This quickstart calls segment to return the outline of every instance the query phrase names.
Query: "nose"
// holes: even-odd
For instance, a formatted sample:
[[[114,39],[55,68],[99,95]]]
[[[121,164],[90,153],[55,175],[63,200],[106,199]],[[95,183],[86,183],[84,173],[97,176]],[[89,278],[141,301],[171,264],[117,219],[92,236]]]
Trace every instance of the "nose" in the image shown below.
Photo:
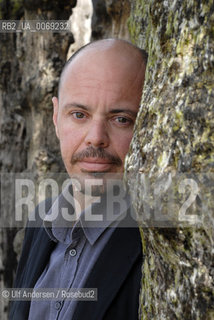
[[[85,142],[87,146],[101,147],[104,148],[108,147],[109,143],[109,139],[108,130],[104,121],[98,120],[94,120],[91,124],[90,122],[90,127],[89,127],[85,138]]]

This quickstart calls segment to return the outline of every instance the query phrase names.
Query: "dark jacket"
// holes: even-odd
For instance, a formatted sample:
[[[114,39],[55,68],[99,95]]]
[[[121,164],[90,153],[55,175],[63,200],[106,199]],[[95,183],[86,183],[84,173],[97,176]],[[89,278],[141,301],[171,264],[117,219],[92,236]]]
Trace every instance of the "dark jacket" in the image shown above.
[[[98,297],[98,301],[78,301],[72,320],[80,320],[84,319],[93,320],[138,320],[138,314],[139,298],[141,279],[142,251],[139,229],[135,227],[128,228],[124,227],[115,228],[113,234],[102,252],[86,282],[85,288],[97,288]],[[33,288],[49,260],[50,255],[56,244],[55,242],[51,241],[43,227],[32,227],[26,229],[22,252],[17,271],[14,287],[19,288]],[[30,306],[30,301],[17,301],[12,302],[9,319],[12,320],[27,320]],[[125,222],[123,220],[120,224]]]

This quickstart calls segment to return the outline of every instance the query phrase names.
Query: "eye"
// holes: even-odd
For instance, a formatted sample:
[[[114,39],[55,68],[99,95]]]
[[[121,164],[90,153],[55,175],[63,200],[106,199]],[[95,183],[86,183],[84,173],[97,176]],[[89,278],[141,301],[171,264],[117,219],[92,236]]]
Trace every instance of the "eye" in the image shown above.
[[[127,124],[131,124],[133,121],[129,118],[121,116],[117,116],[119,117],[115,117],[115,121],[119,124],[126,125]]]
[[[128,119],[124,117],[117,117],[116,120],[117,122],[122,123],[127,123],[128,121]]]
[[[76,112],[72,112],[72,116],[76,119],[81,119],[85,118],[85,114],[83,112],[77,111]]]

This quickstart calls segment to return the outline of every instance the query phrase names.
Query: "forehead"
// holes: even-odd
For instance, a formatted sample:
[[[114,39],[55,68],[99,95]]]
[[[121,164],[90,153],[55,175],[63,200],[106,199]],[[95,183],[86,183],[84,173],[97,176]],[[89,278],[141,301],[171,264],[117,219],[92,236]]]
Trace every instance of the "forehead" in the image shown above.
[[[116,46],[93,47],[84,50],[75,57],[66,68],[62,76],[60,88],[60,96],[64,96],[66,94],[75,94],[76,91],[82,94],[86,91],[90,90],[105,91],[117,94],[122,93],[132,94],[132,92],[141,91],[144,78],[145,66],[140,51],[135,48],[130,47],[130,45],[121,46],[115,45]]]
[[[83,73],[89,73],[92,75],[99,72],[104,79],[113,74],[115,77],[117,73],[132,77],[136,77],[136,75],[141,73],[141,77],[143,75],[143,71],[145,71],[143,59],[142,55],[140,50],[129,44],[121,41],[119,41],[114,44],[110,43],[106,41],[102,46],[102,42],[86,48],[81,51],[67,66],[63,73],[62,78],[62,83],[65,77],[67,79],[71,75],[77,76],[80,72]]]

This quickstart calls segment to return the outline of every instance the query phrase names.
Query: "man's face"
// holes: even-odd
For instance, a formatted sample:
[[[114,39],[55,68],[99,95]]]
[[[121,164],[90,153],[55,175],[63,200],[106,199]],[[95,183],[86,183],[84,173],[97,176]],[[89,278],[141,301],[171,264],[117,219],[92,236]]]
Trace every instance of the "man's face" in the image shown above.
[[[121,173],[124,169],[124,160],[129,148],[133,133],[133,127],[139,107],[144,77],[145,68],[140,55],[135,52],[135,56],[127,54],[125,57],[121,58],[120,52],[117,48],[104,51],[86,50],[74,59],[67,68],[62,78],[59,99],[53,97],[54,109],[54,114],[53,118],[57,135],[60,141],[61,153],[67,171],[70,176],[76,176],[80,175],[86,177],[109,173]]]

